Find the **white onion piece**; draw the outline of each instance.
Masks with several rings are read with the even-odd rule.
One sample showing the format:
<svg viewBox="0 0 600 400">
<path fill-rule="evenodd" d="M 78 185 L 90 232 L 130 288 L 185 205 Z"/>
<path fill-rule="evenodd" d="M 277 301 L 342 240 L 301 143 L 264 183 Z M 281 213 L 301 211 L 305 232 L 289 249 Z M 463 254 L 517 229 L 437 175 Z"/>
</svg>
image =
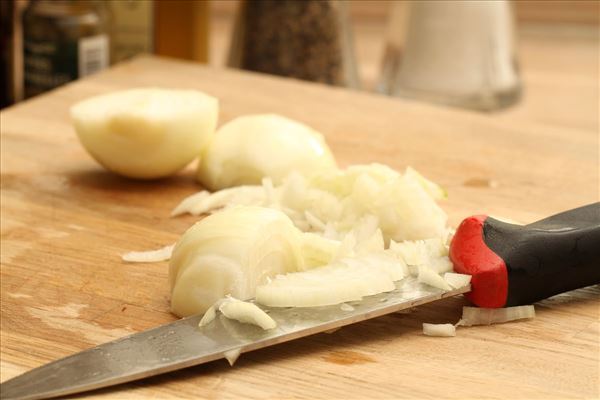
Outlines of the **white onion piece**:
<svg viewBox="0 0 600 400">
<path fill-rule="evenodd" d="M 143 179 L 153 179 L 171 175 L 199 156 L 214 134 L 218 113 L 218 100 L 201 92 L 193 90 L 173 90 L 154 88 L 139 88 L 115 92 L 90 98 L 78 103 L 71 108 L 71 116 L 79 139 L 90 155 L 106 168 L 116 173 L 129 177 Z"/>
<path fill-rule="evenodd" d="M 446 273 L 453 271 L 453 265 L 451 261 L 448 256 L 442 256 L 442 257 L 430 259 L 426 265 L 438 274 Z"/>
<path fill-rule="evenodd" d="M 377 254 L 339 260 L 330 265 L 301 272 L 279 275 L 269 283 L 256 287 L 256 301 L 261 304 L 276 307 L 308 307 L 332 305 L 352 301 L 360 300 L 362 297 L 395 290 L 394 281 L 401 279 L 405 276 L 405 265 L 390 254 Z"/>
<path fill-rule="evenodd" d="M 439 258 L 448 255 L 448 248 L 446 244 L 446 240 L 444 236 L 422 240 L 397 242 L 393 241 L 390 242 L 390 249 L 402 257 L 407 264 L 417 266 L 417 265 L 428 264 L 433 259 Z"/>
<path fill-rule="evenodd" d="M 463 313 L 461 318 L 456 326 L 492 325 L 490 324 L 502 323 L 522 319 L 529 319 L 535 317 L 535 310 L 533 305 L 528 305 L 524 306 L 520 306 L 503 308 L 489 308 L 467 307 L 463 307 Z"/>
<path fill-rule="evenodd" d="M 424 240 L 414 243 L 392 245 L 400 252 L 405 247 L 411 247 L 404 251 L 406 260 L 411 265 L 425 264 L 428 257 L 447 255 L 448 250 L 446 221 L 447 217 L 414 174 L 405 176 L 383 165 L 373 164 L 349 167 L 345 170 L 326 170 L 309 179 L 294 171 L 285 179 L 282 185 L 273 187 L 267 182 L 262 185 L 246 186 L 218 191 L 207 198 L 201 195 L 196 203 L 190 201 L 175 210 L 179 213 L 184 210 L 196 214 L 210 212 L 223 207 L 237 205 L 258 205 L 271 207 L 285 212 L 299 229 L 319 233 L 328 237 L 338 239 L 360 226 L 367 224 L 363 221 L 375 221 L 374 228 L 381 229 L 384 242 L 412 240 Z"/>
<path fill-rule="evenodd" d="M 233 366 L 239 357 L 241 353 L 241 348 L 237 348 L 237 349 L 230 350 L 224 353 L 224 356 L 228 362 L 230 366 Z"/>
<path fill-rule="evenodd" d="M 295 228 L 289 218 L 280 211 L 259 207 L 232 207 L 204 218 L 188 230 L 181 238 L 174 249 L 170 263 L 169 278 L 171 286 L 171 309 L 176 315 L 186 316 L 204 312 L 216 301 L 228 294 L 244 300 L 254 297 L 254 293 L 256 286 L 265 282 L 268 277 L 303 269 L 303 261 L 301 253 L 302 233 Z"/>
<path fill-rule="evenodd" d="M 187 197 L 178 204 L 171 212 L 171 216 L 176 216 L 188 213 L 194 215 L 194 214 L 198 215 L 194 211 L 198 204 L 203 204 L 206 199 L 210 196 L 210 193 L 206 191 L 202 191 Z"/>
<path fill-rule="evenodd" d="M 435 199 L 445 199 L 448 197 L 446 191 L 440 186 L 424 177 L 410 166 L 405 169 L 405 176 L 412 178 L 418 181 L 420 185 L 424 188 L 431 197 Z"/>
<path fill-rule="evenodd" d="M 225 207 L 240 206 L 259 206 L 266 205 L 267 199 L 265 191 L 262 186 L 241 186 L 222 190 L 211 194 L 205 191 L 197 193 L 186 198 L 172 211 L 171 215 L 174 216 L 186 213 L 194 215 L 199 215 L 213 212 Z"/>
<path fill-rule="evenodd" d="M 423 334 L 427 336 L 444 337 L 452 337 L 456 336 L 456 330 L 454 325 L 450 324 L 437 324 L 423 323 Z"/>
<path fill-rule="evenodd" d="M 308 211 L 305 211 L 304 214 L 305 217 L 310 226 L 314 228 L 315 230 L 324 232 L 327 228 L 325 223 Z"/>
<path fill-rule="evenodd" d="M 257 306 L 252 303 L 242 301 L 229 297 L 224 300 L 219 306 L 219 311 L 227 318 L 236 320 L 242 323 L 250 324 L 258 326 L 264 330 L 273 329 L 277 326 L 277 323 L 267 314 Z"/>
<path fill-rule="evenodd" d="M 214 304 L 214 305 L 208 308 L 199 322 L 198 326 L 201 327 L 205 326 L 211 323 L 216 317 L 216 311 L 218 308 L 218 304 Z M 220 303 L 220 301 L 217 302 Z"/>
<path fill-rule="evenodd" d="M 453 288 L 457 289 L 466 286 L 470 283 L 471 279 L 471 275 L 461 274 L 448 272 L 444 274 L 444 280 Z"/>
<path fill-rule="evenodd" d="M 354 311 L 354 307 L 348 304 L 344 303 L 340 305 L 340 309 L 343 311 L 349 312 Z"/>
<path fill-rule="evenodd" d="M 302 242 L 301 251 L 304 262 L 300 268 L 303 269 L 309 269 L 330 264 L 335 258 L 339 251 L 341 244 L 341 242 L 323 237 L 313 233 L 307 232 L 302 235 Z"/>
<path fill-rule="evenodd" d="M 444 290 L 453 290 L 449 285 L 441 276 L 436 273 L 430 268 L 426 266 L 422 265 L 418 267 L 418 282 L 427 284 L 427 285 L 435 287 Z"/>
<path fill-rule="evenodd" d="M 175 243 L 155 250 L 145 251 L 135 251 L 126 253 L 122 255 L 122 260 L 128 262 L 138 262 L 142 263 L 149 262 L 157 262 L 169 260 L 171 257 L 174 246 L 175 248 Z"/>
<path fill-rule="evenodd" d="M 198 169 L 198 179 L 203 185 L 212 190 L 241 185 L 259 184 L 264 177 L 271 177 L 275 184 L 280 184 L 287 175 L 294 171 L 309 176 L 319 171 L 336 168 L 335 161 L 322 135 L 318 132 L 296 121 L 274 114 L 262 114 L 238 117 L 219 128 L 213 139 L 201 157 Z"/>
</svg>

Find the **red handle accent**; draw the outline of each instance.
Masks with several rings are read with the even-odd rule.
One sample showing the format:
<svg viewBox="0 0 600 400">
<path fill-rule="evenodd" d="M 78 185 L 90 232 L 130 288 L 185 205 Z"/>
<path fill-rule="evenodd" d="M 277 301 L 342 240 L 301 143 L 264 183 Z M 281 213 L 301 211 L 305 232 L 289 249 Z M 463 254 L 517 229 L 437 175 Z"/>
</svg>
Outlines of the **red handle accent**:
<svg viewBox="0 0 600 400">
<path fill-rule="evenodd" d="M 465 219 L 457 229 L 450 246 L 450 258 L 454 265 L 454 270 L 459 273 L 471 275 L 471 292 L 465 296 L 479 307 L 497 308 L 505 306 L 508 293 L 508 277 L 507 268 L 504 260 L 491 250 L 484 241 L 483 228 L 487 215 L 477 215 Z"/>
</svg>

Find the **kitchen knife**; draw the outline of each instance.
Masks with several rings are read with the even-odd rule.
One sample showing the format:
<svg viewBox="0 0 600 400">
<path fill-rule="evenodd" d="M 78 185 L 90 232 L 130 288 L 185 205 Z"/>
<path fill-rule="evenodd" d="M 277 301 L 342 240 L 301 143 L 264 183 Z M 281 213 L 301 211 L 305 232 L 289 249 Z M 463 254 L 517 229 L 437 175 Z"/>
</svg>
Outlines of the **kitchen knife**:
<svg viewBox="0 0 600 400">
<path fill-rule="evenodd" d="M 347 325 L 463 293 L 479 306 L 496 307 L 526 304 L 572 289 L 600 283 L 600 203 L 595 203 L 524 226 L 505 223 L 486 216 L 476 216 L 465 219 L 458 228 L 450 247 L 450 254 L 456 272 L 472 274 L 471 287 L 445 291 L 418 283 L 415 278 L 409 277 L 397 283 L 394 291 L 364 298 L 360 301 L 349 303 L 353 309 L 336 306 L 308 308 L 274 308 L 262 307 L 278 324 L 277 328 L 266 331 L 254 326 L 226 319 L 221 315 L 209 325 L 199 328 L 200 315 L 190 317 L 98 346 L 40 367 L 0 384 L 0 394 L 3 399 L 40 399 L 67 395 L 131 381 L 187 367 L 254 350 Z"/>
<path fill-rule="evenodd" d="M 309 308 L 270 308 L 261 306 L 279 325 L 274 329 L 265 331 L 258 327 L 227 319 L 220 314 L 211 324 L 198 328 L 201 315 L 188 317 L 153 329 L 128 336 L 61 359 L 32 370 L 5 382 L 0 385 L 0 397 L 5 400 L 14 399 L 42 399 L 82 392 L 131 381 L 223 358 L 232 352 L 247 352 L 321 332 L 327 331 L 375 317 L 420 305 L 469 291 L 469 286 L 451 291 L 446 291 L 418 283 L 413 276 L 396 283 L 396 290 L 364 298 L 360 301 L 345 303 L 352 306 L 352 311 L 341 310 L 340 305 Z"/>
<path fill-rule="evenodd" d="M 527 225 L 509 224 L 484 215 L 473 216 L 466 219 L 461 223 L 454 236 L 450 248 L 450 256 L 456 272 L 471 275 L 472 291 L 466 295 L 472 302 L 481 307 L 506 307 L 533 303 L 542 299 L 571 290 L 600 283 L 600 201 L 552 216 Z"/>
</svg>

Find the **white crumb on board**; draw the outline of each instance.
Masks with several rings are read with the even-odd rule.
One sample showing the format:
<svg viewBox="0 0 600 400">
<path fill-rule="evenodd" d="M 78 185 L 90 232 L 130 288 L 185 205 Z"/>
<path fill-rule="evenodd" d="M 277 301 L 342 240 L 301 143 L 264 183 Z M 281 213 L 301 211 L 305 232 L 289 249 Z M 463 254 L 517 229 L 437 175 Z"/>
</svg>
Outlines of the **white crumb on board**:
<svg viewBox="0 0 600 400">
<path fill-rule="evenodd" d="M 239 357 L 241 353 L 241 348 L 237 348 L 226 352 L 224 354 L 225 357 L 232 367 Z"/>
<path fill-rule="evenodd" d="M 9 297 L 17 299 L 20 298 L 31 298 L 32 296 L 26 294 L 20 293 L 7 293 Z"/>
</svg>

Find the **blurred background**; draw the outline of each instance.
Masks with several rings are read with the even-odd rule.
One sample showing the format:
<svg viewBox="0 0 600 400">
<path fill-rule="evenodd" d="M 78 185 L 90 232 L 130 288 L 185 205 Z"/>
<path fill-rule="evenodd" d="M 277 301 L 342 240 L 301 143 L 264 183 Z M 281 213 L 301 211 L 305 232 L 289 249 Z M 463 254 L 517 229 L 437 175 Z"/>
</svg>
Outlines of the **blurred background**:
<svg viewBox="0 0 600 400">
<path fill-rule="evenodd" d="M 121 0 L 104 1 L 63 0 L 1 0 L 2 60 L 2 108 L 144 53 L 184 59 L 219 67 L 238 68 L 418 100 L 483 111 L 503 110 L 500 115 L 518 116 L 521 112 L 543 121 L 598 130 L 599 2 L 594 0 L 383 1 L 291 0 Z"/>
</svg>

